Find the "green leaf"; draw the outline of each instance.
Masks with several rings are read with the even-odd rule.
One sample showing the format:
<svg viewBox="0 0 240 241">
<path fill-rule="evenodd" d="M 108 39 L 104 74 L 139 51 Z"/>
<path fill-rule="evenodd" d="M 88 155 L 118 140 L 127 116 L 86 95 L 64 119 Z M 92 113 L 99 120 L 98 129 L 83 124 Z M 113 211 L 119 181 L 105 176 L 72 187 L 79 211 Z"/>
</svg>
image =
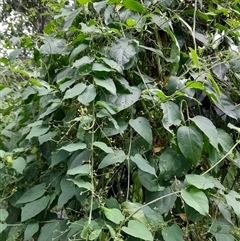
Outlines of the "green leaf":
<svg viewBox="0 0 240 241">
<path fill-rule="evenodd" d="M 181 195 L 183 199 L 187 204 L 188 205 L 193 208 L 201 214 L 205 216 L 208 215 L 209 209 L 208 200 L 204 192 L 200 191 L 199 190 L 195 188 L 192 188 L 188 191 L 184 189 L 181 190 Z"/>
<path fill-rule="evenodd" d="M 38 137 L 47 133 L 49 129 L 49 127 L 45 127 L 38 125 L 40 126 L 34 126 L 32 127 L 30 132 L 29 133 L 26 137 L 26 139 L 31 139 L 33 137 Z"/>
<path fill-rule="evenodd" d="M 127 69 L 132 66 L 128 64 L 130 63 L 130 62 L 136 54 L 137 52 L 135 46 L 126 38 L 122 38 L 118 40 L 117 40 L 115 44 L 112 45 L 109 52 L 111 58 L 115 61 L 122 67 L 125 69 Z M 139 2 L 138 4 L 140 4 Z"/>
<path fill-rule="evenodd" d="M 91 170 L 91 165 L 89 164 L 83 164 L 68 170 L 67 173 L 67 175 L 76 175 L 85 176 L 89 174 Z"/>
<path fill-rule="evenodd" d="M 90 56 L 85 56 L 81 58 L 82 59 L 77 60 L 73 63 L 73 67 L 79 68 L 86 65 L 91 64 L 94 60 L 95 59 L 88 57 Z"/>
<path fill-rule="evenodd" d="M 197 126 L 209 139 L 209 141 L 212 145 L 214 147 L 218 150 L 218 135 L 216 127 L 213 125 L 212 121 L 207 118 L 203 116 L 198 115 L 190 119 L 197 125 Z"/>
<path fill-rule="evenodd" d="M 27 202 L 31 202 L 43 196 L 46 190 L 45 191 L 46 183 L 42 183 L 40 184 L 39 184 L 31 188 L 24 193 L 17 202 L 16 204 L 27 203 Z"/>
<path fill-rule="evenodd" d="M 139 222 L 134 220 L 130 220 L 128 223 L 128 227 L 124 226 L 122 227 L 122 231 L 129 235 L 134 237 L 139 238 L 146 241 L 153 241 L 153 237 L 151 233 L 145 225 Z"/>
<path fill-rule="evenodd" d="M 90 233 L 89 238 L 89 240 L 96 240 L 98 238 L 101 233 L 102 229 L 95 229 Z"/>
<path fill-rule="evenodd" d="M 172 187 L 167 187 L 165 190 L 157 192 L 151 192 L 147 191 L 145 194 L 145 201 L 146 203 L 152 201 L 161 197 L 164 197 L 164 198 L 161 199 L 149 205 L 153 210 L 157 210 L 160 214 L 163 214 L 169 212 L 174 206 L 177 198 L 176 194 L 173 194 Z M 167 196 L 165 197 L 163 196 Z M 171 194 L 173 195 L 170 195 Z"/>
<path fill-rule="evenodd" d="M 146 225 L 148 224 L 147 220 L 142 209 L 139 210 L 139 209 L 141 205 L 138 205 L 138 204 L 127 201 L 123 203 L 122 206 L 126 211 L 127 213 L 131 215 L 133 214 L 132 218 Z"/>
<path fill-rule="evenodd" d="M 98 63 L 94 63 L 92 67 L 92 71 L 97 72 L 107 72 L 107 73 L 111 72 L 111 68 L 109 68 L 106 64 L 97 62 Z M 96 75 L 98 75 L 97 73 Z"/>
<path fill-rule="evenodd" d="M 204 215 L 202 215 L 193 208 L 188 205 L 185 203 L 184 205 L 185 213 L 189 221 L 190 220 L 194 222 L 198 222 L 204 218 Z"/>
<path fill-rule="evenodd" d="M 57 203 L 58 208 L 62 208 L 64 204 L 66 204 L 75 194 L 75 187 L 72 182 L 71 182 L 67 180 L 66 181 L 66 177 L 63 177 L 61 180 L 60 184 L 61 192 L 61 193 L 58 199 L 58 205 Z"/>
<path fill-rule="evenodd" d="M 22 208 L 21 217 L 21 222 L 23 222 L 33 217 L 34 217 L 46 208 L 49 202 L 50 198 L 50 196 L 43 196 L 43 197 L 37 200 L 30 203 L 28 203 Z"/>
<path fill-rule="evenodd" d="M 220 221 L 214 220 L 213 224 L 211 226 L 210 232 L 213 234 L 216 240 L 217 241 L 235 241 L 238 239 L 235 239 L 231 233 L 232 229 L 231 225 L 225 223 Z"/>
<path fill-rule="evenodd" d="M 140 13 L 142 13 L 144 10 L 144 5 L 134 0 L 123 0 L 123 6 L 127 9 Z"/>
<path fill-rule="evenodd" d="M 98 101 L 97 100 L 96 105 L 101 107 L 105 109 L 112 115 L 116 114 L 118 110 L 117 109 L 113 104 L 108 102 L 102 101 Z"/>
<path fill-rule="evenodd" d="M 203 144 L 203 138 L 202 133 L 197 130 L 194 126 L 183 126 L 179 128 L 177 132 L 177 137 L 178 145 L 182 153 L 187 160 L 189 160 L 195 167 L 199 163 L 201 156 Z"/>
<path fill-rule="evenodd" d="M 12 166 L 13 170 L 14 168 L 18 173 L 23 174 L 23 172 L 27 164 L 27 163 L 23 157 L 18 157 L 18 158 L 13 160 Z"/>
<path fill-rule="evenodd" d="M 117 163 L 121 163 L 126 159 L 126 155 L 125 155 L 124 151 L 120 150 L 118 150 L 113 154 L 111 153 L 104 157 L 100 164 L 99 164 L 98 168 L 101 169 L 107 166 L 112 165 Z"/>
<path fill-rule="evenodd" d="M 183 237 L 183 233 L 181 229 L 177 224 L 173 224 L 172 226 L 168 227 L 164 227 L 162 231 L 162 235 L 165 241 L 184 241 Z"/>
<path fill-rule="evenodd" d="M 138 166 L 138 168 L 145 172 L 149 173 L 155 176 L 156 176 L 156 173 L 154 168 L 139 154 L 134 155 L 136 156 L 131 156 L 131 160 Z"/>
<path fill-rule="evenodd" d="M 53 103 L 41 114 L 40 113 L 39 119 L 45 118 L 44 117 L 49 115 L 56 110 L 61 106 L 61 100 L 57 99 L 54 99 Z M 39 129 L 38 131 L 42 133 L 41 135 L 45 134 L 47 132 L 44 132 L 45 128 L 42 130 Z M 36 135 L 36 133 L 33 134 Z"/>
<path fill-rule="evenodd" d="M 88 182 L 82 181 L 84 180 L 76 179 L 67 179 L 67 180 L 71 181 L 80 188 L 83 188 L 88 190 L 92 190 L 92 184 Z"/>
<path fill-rule="evenodd" d="M 79 150 L 85 149 L 86 148 L 86 144 L 84 143 L 79 142 L 77 143 L 72 143 L 66 146 L 61 147 L 59 150 L 64 150 L 68 152 L 73 152 Z"/>
<path fill-rule="evenodd" d="M 66 233 L 67 228 L 66 221 L 64 220 L 53 220 L 49 222 L 45 224 L 44 224 L 40 231 L 40 234 L 37 240 L 38 241 L 43 241 L 64 240 L 68 240 L 65 238 L 61 236 Z"/>
<path fill-rule="evenodd" d="M 0 234 L 6 229 L 8 225 L 6 224 L 8 223 L 0 223 Z"/>
<path fill-rule="evenodd" d="M 87 86 L 83 83 L 78 83 L 80 84 L 77 84 L 72 88 L 66 91 L 65 96 L 64 94 L 64 99 L 74 98 L 75 96 L 79 95 L 85 90 Z"/>
<path fill-rule="evenodd" d="M 221 129 L 217 129 L 218 137 L 218 142 L 221 146 L 225 152 L 227 152 L 233 147 L 234 143 L 234 142 L 231 136 L 223 130 Z"/>
<path fill-rule="evenodd" d="M 0 209 L 0 222 L 5 221 L 7 218 L 9 214 L 7 210 L 3 209 Z"/>
<path fill-rule="evenodd" d="M 147 172 L 145 172 L 140 169 L 138 169 L 138 177 L 140 181 L 143 186 L 144 187 L 151 192 L 161 191 L 165 188 L 159 186 L 159 182 L 157 176 L 156 178 L 156 174 L 154 175 Z"/>
<path fill-rule="evenodd" d="M 117 70 L 121 75 L 123 72 L 123 70 L 120 65 L 116 62 L 110 59 L 104 58 L 102 58 L 103 61 L 110 67 L 112 68 L 110 69 L 114 69 Z"/>
<path fill-rule="evenodd" d="M 105 207 L 101 207 L 101 208 L 103 211 L 107 219 L 111 221 L 116 224 L 120 224 L 120 221 L 121 223 L 124 219 L 124 217 L 119 209 L 113 208 L 110 209 Z"/>
<path fill-rule="evenodd" d="M 126 24 L 130 27 L 131 27 L 136 25 L 136 21 L 134 19 L 130 18 L 128 18 L 126 22 Z"/>
<path fill-rule="evenodd" d="M 45 134 L 38 137 L 39 143 L 41 145 L 49 140 L 54 138 L 57 134 L 57 132 L 55 131 L 51 131 L 53 132 L 49 132 Z"/>
<path fill-rule="evenodd" d="M 105 152 L 108 153 L 113 153 L 114 155 L 114 153 L 113 149 L 109 147 L 103 142 L 96 141 L 92 143 L 92 145 L 99 148 Z"/>
<path fill-rule="evenodd" d="M 170 26 L 169 24 L 170 22 L 171 21 L 166 18 L 160 15 L 155 14 L 151 14 L 151 17 L 153 21 L 160 29 L 165 30 L 165 28 L 169 28 Z"/>
<path fill-rule="evenodd" d="M 59 150 L 61 151 L 58 151 L 52 154 L 51 157 L 51 166 L 57 165 L 59 163 L 67 159 L 69 155 L 69 152 L 64 150 Z"/>
<path fill-rule="evenodd" d="M 0 91 L 0 99 L 1 99 L 5 98 L 3 97 L 9 94 L 11 91 L 12 93 L 12 89 L 11 89 L 7 87 L 1 90 Z"/>
<path fill-rule="evenodd" d="M 178 105 L 171 101 L 169 101 L 165 103 L 161 103 L 161 108 L 163 111 L 163 115 L 162 122 L 165 129 L 173 133 L 172 129 L 171 131 L 170 128 L 172 126 L 179 126 L 181 123 L 181 116 L 180 111 Z"/>
<path fill-rule="evenodd" d="M 96 77 L 94 77 L 94 80 L 97 86 L 100 86 L 104 88 L 110 92 L 111 94 L 116 95 L 116 87 L 112 79 L 110 78 L 101 79 Z"/>
<path fill-rule="evenodd" d="M 191 166 L 191 164 L 187 161 L 183 155 L 176 152 L 175 150 L 168 147 L 167 147 L 160 156 L 159 161 L 159 165 L 160 173 L 159 177 L 160 177 L 164 180 L 169 180 L 175 176 L 177 177 L 181 177 L 185 174 L 187 173 Z"/>
<path fill-rule="evenodd" d="M 199 68 L 200 67 L 199 64 L 198 56 L 195 50 L 190 47 L 189 47 L 191 54 L 191 58 L 192 56 L 193 63 L 195 66 L 195 67 Z"/>
<path fill-rule="evenodd" d="M 24 241 L 29 240 L 30 240 L 35 233 L 39 230 L 39 224 L 37 223 L 29 223 L 26 227 L 25 231 L 24 232 Z"/>
<path fill-rule="evenodd" d="M 65 31 L 69 29 L 69 27 L 71 27 L 73 22 L 78 15 L 81 11 L 83 9 L 79 8 L 75 10 L 70 12 L 70 13 L 65 20 L 65 22 L 63 26 L 63 30 Z"/>
<path fill-rule="evenodd" d="M 203 176 L 195 174 L 188 174 L 184 177 L 186 177 L 187 183 L 196 187 L 199 189 L 201 189 L 205 190 L 210 188 L 211 189 L 215 187 L 213 186 L 215 186 L 213 182 L 212 182 L 207 178 L 206 178 Z"/>
<path fill-rule="evenodd" d="M 43 39 L 44 44 L 40 47 L 40 53 L 49 55 L 54 54 L 68 54 L 68 52 L 65 47 L 67 46 L 67 43 L 65 39 L 63 39 L 51 37 L 47 36 L 49 37 L 45 37 L 44 41 Z"/>
<path fill-rule="evenodd" d="M 77 47 L 72 51 L 70 56 L 69 58 L 69 62 L 71 63 L 77 55 L 83 51 L 87 48 L 88 48 L 88 45 L 83 43 L 79 45 L 77 46 L 79 47 Z"/>
<path fill-rule="evenodd" d="M 153 140 L 151 127 L 148 120 L 144 117 L 139 117 L 135 119 L 131 119 L 129 122 L 130 126 L 141 136 L 149 143 L 150 143 L 151 145 Z"/>
<path fill-rule="evenodd" d="M 240 201 L 236 200 L 239 199 L 240 199 L 240 195 L 236 192 L 232 190 L 228 193 L 229 194 L 224 195 L 229 206 L 230 205 L 233 209 L 234 211 L 237 216 L 240 216 Z"/>
<path fill-rule="evenodd" d="M 78 96 L 78 101 L 83 104 L 85 105 L 88 104 L 94 100 L 96 96 L 96 90 L 94 86 L 95 85 L 90 84 L 84 91 L 83 93 Z"/>
<path fill-rule="evenodd" d="M 219 97 L 221 93 L 221 92 L 218 85 L 210 73 L 206 73 L 206 75 L 210 80 L 218 95 Z M 221 78 L 223 79 L 220 78 L 223 82 L 224 78 L 224 77 Z M 214 67 L 213 68 L 214 70 Z"/>
<path fill-rule="evenodd" d="M 108 229 L 110 233 L 112 239 L 113 238 L 114 239 L 116 235 L 116 232 L 115 231 L 110 225 L 106 224 L 106 226 Z"/>
</svg>

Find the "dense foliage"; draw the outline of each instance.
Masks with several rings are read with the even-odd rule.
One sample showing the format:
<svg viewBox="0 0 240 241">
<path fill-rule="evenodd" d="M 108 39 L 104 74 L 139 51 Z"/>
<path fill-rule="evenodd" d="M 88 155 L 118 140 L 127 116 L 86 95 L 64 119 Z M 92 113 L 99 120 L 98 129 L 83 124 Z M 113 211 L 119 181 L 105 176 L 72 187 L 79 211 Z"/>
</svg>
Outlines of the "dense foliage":
<svg viewBox="0 0 240 241">
<path fill-rule="evenodd" d="M 187 1 L 154 1 L 118 0 L 100 1 L 78 0 L 65 6 L 62 0 L 57 3 L 41 0 L 44 9 L 34 15 L 33 5 L 25 7 L 25 11 L 13 8 L 12 1 L 6 1 L 10 10 L 15 10 L 35 21 L 34 16 L 47 16 L 41 29 L 31 27 L 31 33 L 14 34 L 19 28 L 12 24 L 11 39 L 2 38 L 6 52 L 1 58 L 0 109 L 0 194 L 1 199 L 0 216 L 0 240 L 35 240 L 39 241 L 66 240 L 129 240 L 200 241 L 204 240 L 231 241 L 240 240 L 240 157 L 239 150 L 240 136 L 240 61 L 239 57 L 240 31 L 240 1 L 203 0 Z M 30 16 L 26 11 L 33 11 Z"/>
</svg>

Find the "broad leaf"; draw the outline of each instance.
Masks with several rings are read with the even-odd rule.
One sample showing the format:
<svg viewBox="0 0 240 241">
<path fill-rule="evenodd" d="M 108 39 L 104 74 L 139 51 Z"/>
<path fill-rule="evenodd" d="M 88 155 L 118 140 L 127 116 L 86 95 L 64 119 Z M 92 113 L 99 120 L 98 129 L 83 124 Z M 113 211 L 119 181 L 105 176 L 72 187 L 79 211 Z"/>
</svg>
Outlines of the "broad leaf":
<svg viewBox="0 0 240 241">
<path fill-rule="evenodd" d="M 187 173 L 191 166 L 191 164 L 187 161 L 183 155 L 176 152 L 175 150 L 168 147 L 169 148 L 166 148 L 160 156 L 159 162 L 160 176 L 158 176 L 165 180 L 169 180 L 175 176 L 180 177 Z"/>
<path fill-rule="evenodd" d="M 40 231 L 40 234 L 37 240 L 38 241 L 45 241 L 62 240 L 67 240 L 66 237 L 62 236 L 66 234 L 66 232 L 65 232 L 67 228 L 66 221 L 64 220 L 54 220 L 52 221 L 47 223 L 43 225 Z"/>
<path fill-rule="evenodd" d="M 170 127 L 175 126 L 179 126 L 181 123 L 181 116 L 180 111 L 178 105 L 171 101 L 167 101 L 169 102 L 163 103 L 161 104 L 161 108 L 163 111 L 163 117 L 162 121 L 164 128 L 170 132 L 172 132 L 172 130 L 170 128 Z"/>
<path fill-rule="evenodd" d="M 178 145 L 182 153 L 187 160 L 189 160 L 195 167 L 199 163 L 201 156 L 203 144 L 203 138 L 202 133 L 197 130 L 194 126 L 182 126 L 178 129 L 177 133 L 177 137 Z"/>
<path fill-rule="evenodd" d="M 146 218 L 142 209 L 139 210 L 139 209 L 141 205 L 136 204 L 138 203 L 133 203 L 128 201 L 122 204 L 123 208 L 131 215 L 132 213 L 133 215 L 132 217 L 136 220 L 146 225 L 148 224 L 146 223 L 148 223 Z"/>
<path fill-rule="evenodd" d="M 123 6 L 127 9 L 129 9 L 136 12 L 141 13 L 144 11 L 144 5 L 138 2 L 139 1 L 131 0 L 123 0 Z"/>
<path fill-rule="evenodd" d="M 80 188 L 85 188 L 83 189 L 91 190 L 92 188 L 92 184 L 90 182 L 86 182 L 82 180 L 78 179 L 66 179 L 70 181 L 71 181 Z"/>
<path fill-rule="evenodd" d="M 78 83 L 80 84 L 77 84 L 72 88 L 66 91 L 65 96 L 64 94 L 64 99 L 74 98 L 75 96 L 79 95 L 85 90 L 87 86 L 83 83 Z"/>
<path fill-rule="evenodd" d="M 213 147 L 216 147 L 214 148 L 218 149 L 218 135 L 216 127 L 213 124 L 209 119 L 203 116 L 197 115 L 199 116 L 196 116 L 191 119 L 197 126 L 209 139 L 209 140 Z"/>
<path fill-rule="evenodd" d="M 84 143 L 78 142 L 80 143 L 72 143 L 66 146 L 61 147 L 59 150 L 64 150 L 68 152 L 73 152 L 79 150 L 85 149 L 86 148 L 86 144 Z"/>
<path fill-rule="evenodd" d="M 73 60 L 76 56 L 87 48 L 88 48 L 88 45 L 83 43 L 81 44 L 73 50 L 69 58 L 69 62 L 72 62 Z"/>
<path fill-rule="evenodd" d="M 21 217 L 21 221 L 23 222 L 33 217 L 34 217 L 46 208 L 49 202 L 50 198 L 50 196 L 43 196 L 43 197 L 37 200 L 30 203 L 27 203 L 22 209 Z"/>
<path fill-rule="evenodd" d="M 33 236 L 39 229 L 39 224 L 37 223 L 29 223 L 26 228 L 24 232 L 24 240 L 30 240 Z"/>
<path fill-rule="evenodd" d="M 215 220 L 211 226 L 210 232 L 213 234 L 216 240 L 217 241 L 235 241 L 238 239 L 235 239 L 233 235 L 231 233 L 231 225 L 225 223 L 220 221 Z"/>
<path fill-rule="evenodd" d="M 76 175 L 85 176 L 89 174 L 91 170 L 91 165 L 89 164 L 84 164 L 73 168 L 74 169 L 69 169 L 67 172 L 68 175 Z"/>
<path fill-rule="evenodd" d="M 134 220 L 130 220 L 128 223 L 128 227 L 124 226 L 123 228 L 122 226 L 122 231 L 131 236 L 142 239 L 146 241 L 153 241 L 153 237 L 149 230 L 148 229 L 145 225 L 139 222 Z"/>
<path fill-rule="evenodd" d="M 201 214 L 204 215 L 208 215 L 209 209 L 208 200 L 204 192 L 200 191 L 199 190 L 195 188 L 192 188 L 188 191 L 184 189 L 181 190 L 181 195 L 183 199 L 189 206 L 193 208 Z"/>
<path fill-rule="evenodd" d="M 132 62 L 133 56 L 134 58 L 137 52 L 135 46 L 126 38 L 122 38 L 118 40 L 117 40 L 115 44 L 113 45 L 112 46 L 109 52 L 110 55 L 112 59 L 118 63 L 122 68 L 127 69 L 132 66 L 130 65 L 129 64 L 131 60 Z"/>
<path fill-rule="evenodd" d="M 101 79 L 96 77 L 94 77 L 94 80 L 96 84 L 97 85 L 102 87 L 109 91 L 111 94 L 116 95 L 116 87 L 112 79 L 110 78 Z"/>
<path fill-rule="evenodd" d="M 165 190 L 157 192 L 152 192 L 146 191 L 145 196 L 145 202 L 149 202 L 155 200 L 159 198 L 159 200 L 149 205 L 153 210 L 157 209 L 159 213 L 162 214 L 169 212 L 173 207 L 177 198 L 176 194 L 173 194 L 172 187 L 167 187 Z"/>
<path fill-rule="evenodd" d="M 158 179 L 156 176 L 156 174 L 151 174 L 147 172 L 143 171 L 140 169 L 138 169 L 138 177 L 143 187 L 144 187 L 151 192 L 161 191 L 164 190 L 164 187 L 160 187 Z"/>
<path fill-rule="evenodd" d="M 67 43 L 65 39 L 56 38 L 52 37 L 45 37 L 44 42 L 43 40 L 44 44 L 40 47 L 40 52 L 43 54 L 49 54 L 47 55 L 56 54 L 68 54 L 68 51 L 66 49 Z"/>
<path fill-rule="evenodd" d="M 23 157 L 18 157 L 17 159 L 13 160 L 12 167 L 13 168 L 19 173 L 22 174 L 27 164 L 27 163 Z"/>
<path fill-rule="evenodd" d="M 164 227 L 162 231 L 162 235 L 165 241 L 184 241 L 183 237 L 183 233 L 181 229 L 177 224 L 173 224 L 172 226 L 168 227 Z"/>
<path fill-rule="evenodd" d="M 196 187 L 199 189 L 204 189 L 202 190 L 211 189 L 215 187 L 214 183 L 207 178 L 206 178 L 203 176 L 195 174 L 187 174 L 186 177 L 187 183 Z"/>
<path fill-rule="evenodd" d="M 233 147 L 234 143 L 234 142 L 231 136 L 223 130 L 221 129 L 217 129 L 218 137 L 218 142 L 221 146 L 225 152 L 227 152 Z"/>
<path fill-rule="evenodd" d="M 121 223 L 124 219 L 124 217 L 119 209 L 114 208 L 108 209 L 110 208 L 101 207 L 101 208 L 103 211 L 107 219 L 113 222 L 113 223 L 120 224 L 120 221 Z"/>
<path fill-rule="evenodd" d="M 45 192 L 46 183 L 42 183 L 40 184 L 39 184 L 31 188 L 24 193 L 17 202 L 17 204 L 31 202 L 37 199 L 42 196 Z"/>
<path fill-rule="evenodd" d="M 156 173 L 154 168 L 139 154 L 134 155 L 136 156 L 131 156 L 131 160 L 138 166 L 138 168 L 145 172 L 149 173 L 155 176 L 156 176 Z"/>
<path fill-rule="evenodd" d="M 32 127 L 30 132 L 29 133 L 26 137 L 26 139 L 31 139 L 33 137 L 38 137 L 47 133 L 49 129 L 49 127 L 40 126 L 40 125 L 38 126 L 34 126 Z"/>
<path fill-rule="evenodd" d="M 72 24 L 75 19 L 81 11 L 83 9 L 79 8 L 73 11 L 70 11 L 70 12 L 65 20 L 65 22 L 63 26 L 63 30 L 65 31 L 69 29 L 69 26 L 70 28 Z"/>
<path fill-rule="evenodd" d="M 106 153 L 114 153 L 113 149 L 109 147 L 103 142 L 96 141 L 92 143 L 92 145 L 99 148 L 105 152 Z"/>
<path fill-rule="evenodd" d="M 79 68 L 86 65 L 91 64 L 94 60 L 95 59 L 88 57 L 90 56 L 85 56 L 81 58 L 82 59 L 77 60 L 73 63 L 73 67 Z"/>
<path fill-rule="evenodd" d="M 83 93 L 78 96 L 78 101 L 81 103 L 85 105 L 88 104 L 94 100 L 96 96 L 96 90 L 94 86 L 95 85 L 90 84 L 83 92 Z"/>
<path fill-rule="evenodd" d="M 117 163 L 121 163 L 126 159 L 126 155 L 125 155 L 124 151 L 120 150 L 118 150 L 113 154 L 111 153 L 104 157 L 104 158 L 99 165 L 98 168 L 101 169 L 107 166 L 112 165 Z"/>
<path fill-rule="evenodd" d="M 66 181 L 66 177 L 63 177 L 61 180 L 60 184 L 61 192 L 61 193 L 58 199 L 58 205 L 57 203 L 58 208 L 62 208 L 64 204 L 66 204 L 75 194 L 75 187 L 72 182 L 71 182 L 67 180 Z"/>
<path fill-rule="evenodd" d="M 144 117 L 139 117 L 135 119 L 131 119 L 129 122 L 130 126 L 141 136 L 149 143 L 151 144 L 153 140 L 151 127 L 148 120 Z"/>
<path fill-rule="evenodd" d="M 9 214 L 7 210 L 3 209 L 0 209 L 0 222 L 3 221 L 5 221 L 7 218 Z"/>
</svg>

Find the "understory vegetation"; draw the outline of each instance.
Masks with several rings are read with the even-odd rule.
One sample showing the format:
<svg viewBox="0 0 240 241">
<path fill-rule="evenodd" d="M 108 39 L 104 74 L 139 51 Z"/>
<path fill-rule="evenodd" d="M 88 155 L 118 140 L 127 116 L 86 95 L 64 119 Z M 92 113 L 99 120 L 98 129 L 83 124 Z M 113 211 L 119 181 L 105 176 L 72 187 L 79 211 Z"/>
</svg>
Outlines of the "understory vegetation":
<svg viewBox="0 0 240 241">
<path fill-rule="evenodd" d="M 94 1 L 86 0 L 68 1 L 24 1 L 3 1 L 3 16 L 5 31 L 1 36 L 2 46 L 0 63 L 0 240 L 7 241 L 60 241 L 90 240 L 105 241 L 109 240 L 122 241 L 158 240 L 165 241 L 240 241 L 240 123 L 240 56 L 239 52 L 240 36 L 240 1 L 204 0 L 170 0 L 164 1 L 112 0 Z"/>
</svg>

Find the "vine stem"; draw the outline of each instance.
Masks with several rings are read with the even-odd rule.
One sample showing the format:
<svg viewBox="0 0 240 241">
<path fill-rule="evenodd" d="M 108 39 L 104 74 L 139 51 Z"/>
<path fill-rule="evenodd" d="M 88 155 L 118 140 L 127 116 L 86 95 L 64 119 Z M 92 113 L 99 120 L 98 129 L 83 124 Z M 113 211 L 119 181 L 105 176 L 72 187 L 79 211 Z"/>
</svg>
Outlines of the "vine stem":
<svg viewBox="0 0 240 241">
<path fill-rule="evenodd" d="M 240 145 L 240 140 L 238 140 L 230 150 L 216 163 L 210 168 L 202 174 L 201 173 L 202 176 L 208 173 L 213 169 L 225 159 L 235 148 L 239 143 Z"/>
<path fill-rule="evenodd" d="M 195 53 L 197 51 L 197 47 L 195 35 L 196 31 L 196 20 L 197 6 L 198 0 L 195 0 L 194 7 L 194 14 L 193 19 L 194 17 L 193 22 L 193 39 Z"/>
</svg>

